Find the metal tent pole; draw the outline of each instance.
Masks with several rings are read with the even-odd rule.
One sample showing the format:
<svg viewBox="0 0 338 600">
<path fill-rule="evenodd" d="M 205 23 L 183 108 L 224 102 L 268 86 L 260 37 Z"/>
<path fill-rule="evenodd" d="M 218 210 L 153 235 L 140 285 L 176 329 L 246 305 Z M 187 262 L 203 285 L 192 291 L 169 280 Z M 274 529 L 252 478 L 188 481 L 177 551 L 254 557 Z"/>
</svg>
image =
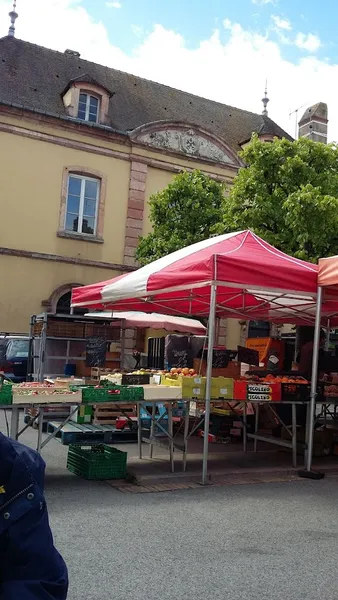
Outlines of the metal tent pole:
<svg viewBox="0 0 338 600">
<path fill-rule="evenodd" d="M 309 411 L 310 411 L 308 422 L 307 443 L 306 472 L 310 475 L 312 463 L 313 444 L 314 436 L 314 423 L 316 400 L 317 393 L 318 373 L 319 346 L 320 340 L 321 318 L 322 292 L 322 288 L 318 286 L 317 295 L 314 340 L 312 366 L 311 387 Z"/>
<path fill-rule="evenodd" d="M 207 483 L 207 472 L 208 450 L 208 441 L 210 417 L 210 406 L 211 388 L 212 372 L 213 350 L 215 338 L 216 307 L 216 293 L 217 287 L 215 283 L 211 284 L 209 317 L 208 326 L 208 341 L 207 364 L 206 396 L 205 411 L 204 434 L 203 460 L 202 481 L 203 486 Z"/>
<path fill-rule="evenodd" d="M 330 319 L 328 319 L 327 323 L 326 334 L 325 347 L 325 351 L 327 351 L 329 350 L 330 334 Z"/>
</svg>

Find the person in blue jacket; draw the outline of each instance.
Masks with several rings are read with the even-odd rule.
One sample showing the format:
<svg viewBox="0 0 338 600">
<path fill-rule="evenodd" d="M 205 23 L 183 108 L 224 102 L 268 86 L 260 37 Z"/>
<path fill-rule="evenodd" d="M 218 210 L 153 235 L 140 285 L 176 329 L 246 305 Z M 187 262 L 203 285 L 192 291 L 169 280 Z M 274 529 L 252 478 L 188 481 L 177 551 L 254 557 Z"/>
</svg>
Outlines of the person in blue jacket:
<svg viewBox="0 0 338 600">
<path fill-rule="evenodd" d="M 67 599 L 68 577 L 66 565 L 54 546 L 44 494 L 44 481 L 45 463 L 39 454 L 32 450 L 0 433 L 0 600 L 63 600 Z"/>
</svg>

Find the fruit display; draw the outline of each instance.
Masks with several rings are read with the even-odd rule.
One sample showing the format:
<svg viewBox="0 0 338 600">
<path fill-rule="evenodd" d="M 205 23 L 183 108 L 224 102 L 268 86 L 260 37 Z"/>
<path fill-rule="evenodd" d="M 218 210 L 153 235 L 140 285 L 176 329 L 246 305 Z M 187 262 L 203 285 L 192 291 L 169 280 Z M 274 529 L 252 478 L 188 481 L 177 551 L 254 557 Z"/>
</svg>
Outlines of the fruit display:
<svg viewBox="0 0 338 600">
<path fill-rule="evenodd" d="M 57 387 L 52 384 L 45 384 L 37 382 L 24 382 L 13 386 L 13 393 L 19 396 L 32 396 L 41 395 L 45 396 L 58 395 L 58 396 L 74 394 L 76 395 L 79 392 L 70 392 L 68 388 L 63 388 Z"/>
<path fill-rule="evenodd" d="M 338 385 L 334 385 L 326 385 L 324 388 L 324 395 L 327 397 L 338 397 Z"/>
<path fill-rule="evenodd" d="M 198 375 L 194 369 L 184 368 L 173 368 L 169 371 L 160 371 L 159 374 L 164 375 L 168 378 L 178 379 L 179 376 L 184 377 L 194 377 L 198 376 Z"/>
<path fill-rule="evenodd" d="M 240 379 L 251 381 L 269 383 L 297 384 L 309 384 L 309 381 L 304 378 L 300 376 L 296 376 L 292 377 L 283 375 L 277 375 L 269 374 L 262 377 L 255 375 L 249 375 Z"/>
</svg>

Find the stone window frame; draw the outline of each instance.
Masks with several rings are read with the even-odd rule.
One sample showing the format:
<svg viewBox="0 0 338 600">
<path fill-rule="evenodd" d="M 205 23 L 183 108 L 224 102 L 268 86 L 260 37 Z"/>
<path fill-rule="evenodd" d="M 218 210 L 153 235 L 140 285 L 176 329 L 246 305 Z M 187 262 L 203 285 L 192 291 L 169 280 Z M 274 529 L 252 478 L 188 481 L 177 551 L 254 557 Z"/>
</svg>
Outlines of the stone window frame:
<svg viewBox="0 0 338 600">
<path fill-rule="evenodd" d="M 96 243 L 103 243 L 104 218 L 107 184 L 107 178 L 105 174 L 100 171 L 85 167 L 76 165 L 70 165 L 63 168 L 61 191 L 61 197 L 59 219 L 59 225 L 57 233 L 58 237 Z M 67 204 L 68 180 L 71 175 L 76 175 L 82 177 L 88 177 L 96 179 L 100 181 L 99 200 L 97 211 L 96 230 L 95 235 L 91 234 L 72 232 L 65 229 L 66 210 Z"/>
</svg>

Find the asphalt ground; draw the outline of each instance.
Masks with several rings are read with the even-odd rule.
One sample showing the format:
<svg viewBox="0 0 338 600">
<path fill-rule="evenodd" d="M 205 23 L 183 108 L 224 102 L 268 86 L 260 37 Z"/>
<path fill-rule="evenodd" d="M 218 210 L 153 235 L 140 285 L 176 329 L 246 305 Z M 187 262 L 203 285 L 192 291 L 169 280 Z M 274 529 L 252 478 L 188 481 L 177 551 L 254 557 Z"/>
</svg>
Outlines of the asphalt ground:
<svg viewBox="0 0 338 600">
<path fill-rule="evenodd" d="M 135 494 L 122 493 L 103 482 L 87 482 L 67 472 L 65 465 L 67 449 L 54 440 L 44 448 L 43 455 L 47 463 L 46 494 L 55 543 L 67 562 L 70 581 L 69 600 L 180 600 L 225 600 L 338 600 L 338 582 L 336 572 L 338 561 L 338 480 L 332 478 L 319 481 L 302 480 L 291 482 L 212 487 L 159 493 Z M 31 429 L 22 437 L 25 443 L 33 446 L 37 436 Z M 0 430 L 5 432 L 5 424 L 1 419 Z"/>
</svg>

